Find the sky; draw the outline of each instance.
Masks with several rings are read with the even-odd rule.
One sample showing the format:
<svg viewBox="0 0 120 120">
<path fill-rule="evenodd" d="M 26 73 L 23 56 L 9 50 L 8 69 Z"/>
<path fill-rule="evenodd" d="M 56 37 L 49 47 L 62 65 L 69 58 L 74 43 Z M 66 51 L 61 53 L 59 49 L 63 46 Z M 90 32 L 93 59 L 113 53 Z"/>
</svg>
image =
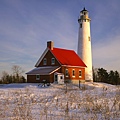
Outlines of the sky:
<svg viewBox="0 0 120 120">
<path fill-rule="evenodd" d="M 81 10 L 85 7 L 89 12 L 89 16 L 91 19 L 91 30 L 92 52 L 93 64 L 94 68 L 103 68 L 109 71 L 112 70 L 116 70 L 120 73 L 120 13 L 120 0 L 62 0 L 0 0 L 0 75 L 1 77 L 3 70 L 9 73 L 13 72 L 11 70 L 12 66 L 17 65 L 27 72 L 34 68 L 35 65 L 39 58 L 46 48 L 47 42 L 51 40 L 54 41 L 54 46 L 57 47 L 67 49 L 71 49 L 77 52 L 78 36 L 78 27 L 79 29 L 78 19 Z"/>
</svg>

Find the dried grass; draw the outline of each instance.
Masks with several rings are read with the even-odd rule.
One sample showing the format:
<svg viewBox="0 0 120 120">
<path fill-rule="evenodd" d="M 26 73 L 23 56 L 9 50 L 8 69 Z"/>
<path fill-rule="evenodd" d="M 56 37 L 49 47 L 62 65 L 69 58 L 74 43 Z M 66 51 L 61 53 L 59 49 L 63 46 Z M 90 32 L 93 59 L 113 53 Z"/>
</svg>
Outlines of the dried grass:
<svg viewBox="0 0 120 120">
<path fill-rule="evenodd" d="M 112 98 L 108 97 L 110 95 L 108 91 L 109 90 L 103 89 L 101 93 L 102 94 L 91 94 L 91 91 L 87 90 L 86 89 L 84 85 L 84 92 L 83 89 L 75 89 L 71 90 L 68 89 L 67 93 L 64 93 L 65 89 L 59 89 L 53 92 L 52 92 L 48 95 L 39 91 L 36 93 L 37 90 L 33 89 L 35 88 L 27 88 L 18 90 L 4 91 L 0 91 L 0 116 L 1 120 L 62 120 L 60 119 L 69 120 L 99 120 L 119 120 L 120 116 L 120 87 L 117 88 L 114 94 L 115 94 Z"/>
</svg>

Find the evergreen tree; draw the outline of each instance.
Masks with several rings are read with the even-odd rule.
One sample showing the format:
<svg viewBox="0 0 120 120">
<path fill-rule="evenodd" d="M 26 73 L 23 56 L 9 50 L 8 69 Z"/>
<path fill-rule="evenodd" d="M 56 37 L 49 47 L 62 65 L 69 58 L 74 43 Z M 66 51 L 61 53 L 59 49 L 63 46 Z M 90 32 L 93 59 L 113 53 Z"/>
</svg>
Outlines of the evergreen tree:
<svg viewBox="0 0 120 120">
<path fill-rule="evenodd" d="M 114 82 L 117 86 L 118 85 L 120 78 L 119 80 L 120 77 L 118 72 L 116 71 L 115 70 L 114 77 Z"/>
<path fill-rule="evenodd" d="M 103 69 L 104 68 L 99 68 L 97 72 L 98 76 L 98 78 L 100 81 L 101 82 L 107 82 L 108 80 L 108 75 L 107 70 Z"/>
<path fill-rule="evenodd" d="M 109 73 L 108 83 L 113 84 L 114 78 L 115 78 L 114 71 L 112 69 Z"/>
</svg>

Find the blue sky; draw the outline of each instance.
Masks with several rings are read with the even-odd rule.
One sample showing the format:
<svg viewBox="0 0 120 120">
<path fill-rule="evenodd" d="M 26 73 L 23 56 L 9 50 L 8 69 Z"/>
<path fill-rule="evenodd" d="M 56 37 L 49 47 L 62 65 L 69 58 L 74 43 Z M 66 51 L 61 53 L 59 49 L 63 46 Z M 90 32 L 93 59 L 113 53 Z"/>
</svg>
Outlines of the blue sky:
<svg viewBox="0 0 120 120">
<path fill-rule="evenodd" d="M 120 42 L 120 9 L 119 4 L 120 6 L 120 0 L 61 0 L 0 0 L 0 75 L 4 70 L 11 74 L 11 67 L 14 65 L 19 65 L 27 72 L 32 69 L 39 58 L 45 49 L 46 47 L 46 42 L 50 40 L 54 41 L 55 47 L 77 50 L 78 36 L 78 29 L 79 25 L 77 21 L 80 11 L 85 7 L 89 12 L 89 16 L 91 19 L 91 33 L 93 57 L 93 65 L 95 68 L 102 67 L 108 70 L 116 70 L 120 72 L 120 46 L 119 48 Z"/>
</svg>

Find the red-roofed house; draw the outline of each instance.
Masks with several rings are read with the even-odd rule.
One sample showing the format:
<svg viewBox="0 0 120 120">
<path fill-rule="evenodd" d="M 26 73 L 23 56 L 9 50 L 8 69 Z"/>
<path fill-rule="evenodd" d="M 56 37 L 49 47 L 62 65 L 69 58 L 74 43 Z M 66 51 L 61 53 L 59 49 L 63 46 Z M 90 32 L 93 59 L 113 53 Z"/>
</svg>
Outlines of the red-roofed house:
<svg viewBox="0 0 120 120">
<path fill-rule="evenodd" d="M 39 83 L 43 81 L 44 80 L 51 83 L 56 82 L 58 82 L 58 80 L 63 79 L 66 81 L 78 82 L 79 80 L 84 81 L 85 79 L 85 69 L 86 65 L 84 63 L 76 53 L 72 50 L 63 49 L 59 48 L 55 48 L 52 41 L 48 41 L 50 42 L 47 42 L 47 47 L 37 62 L 35 66 L 36 68 L 27 73 L 27 82 L 32 83 Z"/>
</svg>

